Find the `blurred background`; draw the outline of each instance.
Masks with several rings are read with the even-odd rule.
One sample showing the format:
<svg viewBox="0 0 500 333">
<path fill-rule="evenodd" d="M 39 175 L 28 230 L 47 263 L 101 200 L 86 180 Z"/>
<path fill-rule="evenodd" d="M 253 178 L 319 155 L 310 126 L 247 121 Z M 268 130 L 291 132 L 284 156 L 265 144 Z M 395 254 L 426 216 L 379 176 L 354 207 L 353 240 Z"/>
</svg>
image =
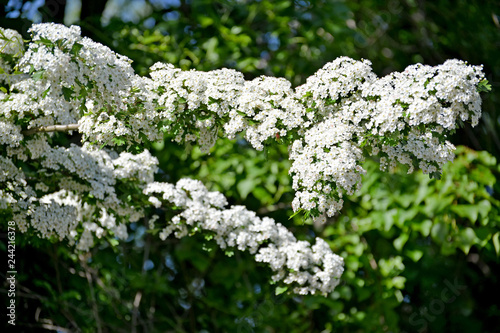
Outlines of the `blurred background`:
<svg viewBox="0 0 500 333">
<path fill-rule="evenodd" d="M 289 227 L 299 239 L 323 238 L 347 261 L 342 283 L 329 297 L 276 294 L 276 285 L 268 284 L 272 272 L 245 253 L 220 251 L 213 242 L 198 235 L 180 240 L 172 238 L 163 243 L 149 231 L 147 221 L 132 224 L 128 241 L 120 244 L 104 241 L 87 254 L 74 255 L 66 245 L 24 238 L 18 249 L 18 327 L 25 331 L 46 330 L 96 332 L 497 332 L 500 322 L 500 306 L 493 295 L 500 275 L 500 187 L 499 183 L 500 129 L 500 5 L 499 1 L 429 1 L 417 0 L 297 1 L 107 0 L 46 0 L 26 1 L 8 0 L 0 8 L 0 27 L 16 29 L 25 35 L 33 22 L 54 22 L 80 25 L 83 34 L 132 59 L 137 74 L 147 75 L 149 67 L 158 61 L 171 63 L 183 69 L 212 70 L 224 67 L 238 69 L 248 80 L 262 75 L 286 77 L 295 87 L 328 62 L 340 56 L 369 59 L 379 77 L 417 63 L 436 65 L 455 57 L 476 65 L 482 64 L 493 91 L 483 96 L 483 117 L 474 129 L 467 124 L 450 139 L 458 147 L 456 162 L 447 166 L 441 180 L 432 180 L 421 174 L 381 173 L 375 160 L 366 160 L 367 173 L 362 190 L 348 199 L 341 214 L 321 226 L 299 217 L 289 219 L 293 194 L 288 173 L 287 146 L 270 147 L 264 152 L 255 152 L 242 138 L 234 141 L 220 139 L 210 155 L 202 155 L 197 147 L 180 147 L 165 138 L 165 142 L 150 147 L 160 161 L 158 180 L 173 182 L 183 177 L 195 178 L 229 197 L 230 204 L 242 204 L 264 216 L 270 216 Z"/>
</svg>

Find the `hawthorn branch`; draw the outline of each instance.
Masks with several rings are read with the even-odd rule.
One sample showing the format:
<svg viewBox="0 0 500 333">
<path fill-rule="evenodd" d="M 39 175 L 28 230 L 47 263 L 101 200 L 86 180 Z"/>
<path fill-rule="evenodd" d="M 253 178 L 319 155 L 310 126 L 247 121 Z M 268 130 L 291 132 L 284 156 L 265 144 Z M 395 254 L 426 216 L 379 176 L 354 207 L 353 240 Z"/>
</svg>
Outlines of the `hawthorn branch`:
<svg viewBox="0 0 500 333">
<path fill-rule="evenodd" d="M 79 124 L 67 124 L 65 125 L 54 125 L 37 127 L 22 131 L 22 134 L 26 136 L 29 135 L 42 132 L 55 132 L 57 131 L 62 132 L 74 130 L 78 130 L 79 126 Z"/>
</svg>

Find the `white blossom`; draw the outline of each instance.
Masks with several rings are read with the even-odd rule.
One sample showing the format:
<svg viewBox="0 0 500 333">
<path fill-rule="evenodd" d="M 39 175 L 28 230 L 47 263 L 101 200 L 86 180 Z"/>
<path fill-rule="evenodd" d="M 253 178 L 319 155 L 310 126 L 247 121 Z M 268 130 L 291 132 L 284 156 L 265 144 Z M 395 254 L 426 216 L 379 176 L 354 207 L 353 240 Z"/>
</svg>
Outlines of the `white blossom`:
<svg viewBox="0 0 500 333">
<path fill-rule="evenodd" d="M 449 60 L 435 67 L 418 64 L 380 78 L 373 74 L 370 62 L 341 57 L 325 65 L 296 89 L 286 79 L 262 76 L 247 82 L 241 73 L 229 68 L 206 72 L 181 70 L 170 64 L 158 63 L 150 67 L 150 77 L 140 77 L 134 73 L 129 59 L 81 35 L 79 27 L 46 23 L 33 25 L 29 31 L 33 39 L 25 46 L 20 34 L 12 30 L 0 28 L 0 122 L 0 203 L 0 209 L 15 222 L 20 231 L 33 233 L 44 238 L 66 240 L 79 251 L 88 251 L 98 239 L 109 235 L 118 239 L 128 239 L 127 224 L 138 221 L 156 210 L 170 211 L 175 215 L 167 222 L 155 215 L 147 220 L 151 229 L 160 228 L 159 238 L 164 240 L 172 234 L 179 238 L 200 231 L 212 236 L 221 248 L 230 247 L 251 252 L 257 261 L 268 264 L 274 272 L 272 279 L 291 285 L 295 294 L 329 293 L 336 287 L 343 270 L 343 259 L 331 251 L 326 241 L 317 238 L 314 245 L 298 240 L 282 225 L 269 218 L 261 218 L 241 206 L 226 207 L 228 202 L 222 194 L 208 191 L 199 181 L 184 179 L 175 184 L 155 182 L 154 176 L 158 169 L 158 160 L 147 150 L 134 154 L 124 151 L 119 154 L 108 148 L 118 145 L 136 149 L 141 143 L 163 140 L 165 132 L 177 143 L 198 144 L 203 152 L 209 152 L 219 136 L 234 138 L 240 134 L 258 151 L 274 141 L 289 144 L 290 173 L 295 194 L 292 204 L 293 210 L 309 213 L 320 223 L 341 210 L 344 195 L 353 193 L 360 188 L 363 174 L 362 162 L 367 155 L 379 156 L 381 170 L 394 169 L 398 164 L 407 165 L 409 173 L 418 168 L 429 174 L 439 173 L 444 164 L 453 160 L 455 147 L 447 140 L 447 134 L 461 122 L 468 121 L 476 125 L 481 114 L 481 101 L 478 88 L 484 78 L 481 66 L 472 66 L 460 60 Z M 46 126 L 78 124 L 85 143 L 62 146 L 52 145 L 53 132 L 45 132 Z"/>
<path fill-rule="evenodd" d="M 154 195 L 165 204 L 173 204 L 182 210 L 160 233 L 160 238 L 165 239 L 173 232 L 178 238 L 186 236 L 189 230 L 202 230 L 206 232 L 212 232 L 216 241 L 221 248 L 234 247 L 241 251 L 247 250 L 255 255 L 256 261 L 269 264 L 272 270 L 277 272 L 283 282 L 294 286 L 295 291 L 302 294 L 317 293 L 328 294 L 339 283 L 339 279 L 343 271 L 343 259 L 333 253 L 324 240 L 317 238 L 315 245 L 311 247 L 309 243 L 304 241 L 298 241 L 291 232 L 282 225 L 269 218 L 260 218 L 254 213 L 241 206 L 233 206 L 225 210 L 226 199 L 218 192 L 209 192 L 201 182 L 182 178 L 176 185 L 155 182 L 148 185 L 143 191 L 146 195 Z M 308 273 L 312 270 L 315 274 Z"/>
</svg>

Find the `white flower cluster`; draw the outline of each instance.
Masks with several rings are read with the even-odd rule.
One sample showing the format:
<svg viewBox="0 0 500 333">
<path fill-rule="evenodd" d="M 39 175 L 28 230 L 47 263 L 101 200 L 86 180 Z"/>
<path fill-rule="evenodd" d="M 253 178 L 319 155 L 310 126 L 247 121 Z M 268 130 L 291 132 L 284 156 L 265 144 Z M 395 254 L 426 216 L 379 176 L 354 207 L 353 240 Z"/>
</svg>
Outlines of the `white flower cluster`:
<svg viewBox="0 0 500 333">
<path fill-rule="evenodd" d="M 24 190 L 27 184 L 26 182 L 25 175 L 10 159 L 0 156 L 0 184 L 3 184 L 0 187 L 0 209 L 4 210 L 17 203 L 17 197 L 23 198 L 27 198 L 32 192 L 26 193 Z M 19 208 L 21 209 L 25 208 L 25 206 Z"/>
<path fill-rule="evenodd" d="M 240 88 L 244 82 L 243 75 L 233 70 L 225 69 L 214 71 L 208 73 L 193 71 L 184 72 L 169 65 L 157 63 L 151 69 L 151 78 L 148 82 L 148 89 L 153 93 L 150 97 L 159 110 L 159 119 L 164 125 L 164 129 L 174 135 L 177 142 L 188 142 L 197 140 L 202 150 L 208 151 L 218 137 L 218 128 L 220 124 L 215 122 L 216 118 L 221 118 L 233 108 Z"/>
<path fill-rule="evenodd" d="M 175 141 L 180 142 L 197 141 L 203 151 L 208 151 L 214 144 L 219 134 L 219 129 L 223 130 L 224 135 L 233 139 L 237 133 L 244 132 L 247 139 L 257 150 L 263 150 L 263 142 L 277 134 L 285 136 L 288 130 L 295 128 L 303 123 L 302 118 L 305 114 L 305 109 L 294 97 L 290 82 L 284 79 L 268 77 L 260 77 L 251 81 L 245 81 L 241 73 L 228 69 L 217 70 L 208 72 L 190 71 L 182 71 L 169 64 L 156 63 L 151 69 L 151 80 L 148 80 L 148 87 L 151 94 L 149 102 L 159 109 L 159 121 L 163 123 L 165 130 L 175 135 Z"/>
<path fill-rule="evenodd" d="M 199 181 L 182 179 L 176 185 L 154 182 L 153 177 L 158 161 L 146 151 L 138 155 L 109 153 L 87 144 L 82 147 L 77 146 L 50 148 L 36 159 L 46 168 L 36 181 L 50 183 L 48 179 L 57 178 L 59 182 L 51 187 L 35 185 L 36 191 L 50 193 L 38 195 L 11 161 L 0 156 L 1 171 L 0 182 L 9 184 L 7 191 L 0 192 L 0 210 L 12 205 L 18 228 L 22 231 L 32 230 L 43 238 L 67 239 L 80 250 L 87 250 L 93 246 L 95 237 L 100 238 L 110 232 L 116 237 L 122 239 L 127 238 L 126 223 L 136 221 L 145 215 L 144 209 L 134 209 L 118 198 L 122 195 L 115 184 L 120 181 L 128 181 L 138 185 L 154 208 L 174 206 L 174 211 L 181 210 L 179 214 L 175 215 L 160 234 L 160 238 L 164 239 L 173 231 L 177 237 L 183 237 L 196 230 L 212 232 L 220 248 L 235 247 L 239 250 L 249 250 L 259 262 L 267 262 L 275 273 L 273 279 L 294 286 L 294 292 L 301 294 L 318 293 L 327 294 L 335 288 L 343 271 L 343 259 L 333 253 L 325 241 L 318 239 L 313 247 L 307 242 L 298 240 L 282 225 L 269 218 L 262 218 L 240 206 L 223 209 L 228 202 L 222 194 L 208 191 Z M 94 206 L 85 201 L 89 198 L 97 199 Z M 65 174 L 77 176 L 65 179 Z M 157 215 L 150 224 L 157 220 Z"/>
<path fill-rule="evenodd" d="M 168 64 L 155 64 L 151 69 L 151 79 L 134 76 L 129 60 L 86 38 L 81 38 L 78 26 L 68 28 L 53 24 L 40 24 L 32 27 L 33 39 L 18 65 L 26 74 L 18 76 L 10 86 L 15 90 L 3 103 L 5 119 L 9 120 L 16 115 L 30 119 L 26 128 L 79 121 L 79 131 L 88 140 L 102 144 L 134 144 L 147 140 L 152 141 L 161 139 L 164 131 L 171 134 L 177 142 L 197 142 L 203 151 L 209 151 L 220 134 L 233 139 L 237 133 L 243 133 L 252 146 L 260 150 L 273 138 L 290 143 L 291 174 L 296 195 L 293 205 L 295 211 L 302 210 L 311 212 L 313 216 L 334 215 L 342 206 L 343 193 L 352 194 L 361 184 L 361 175 L 365 172 L 360 165 L 365 155 L 380 155 L 381 169 L 394 168 L 397 163 L 406 164 L 411 172 L 417 167 L 428 173 L 440 173 L 443 164 L 453 159 L 453 146 L 446 139 L 446 131 L 455 129 L 457 122 L 469 120 L 475 125 L 480 115 L 481 100 L 476 88 L 484 76 L 479 66 L 470 66 L 461 61 L 451 60 L 437 67 L 418 65 L 408 67 L 405 71 L 378 78 L 372 71 L 369 60 L 359 61 L 343 57 L 326 65 L 299 87 L 292 89 L 290 82 L 282 78 L 262 77 L 246 82 L 241 73 L 228 69 L 205 72 L 179 70 Z M 2 143 L 10 145 L 12 155 L 22 138 L 20 125 L 0 119 L 0 128 L 10 140 L 2 139 Z"/>
<path fill-rule="evenodd" d="M 182 179 L 175 186 L 167 183 L 152 183 L 147 185 L 143 192 L 147 195 L 151 195 L 150 202 L 174 206 L 182 211 L 173 217 L 171 223 L 161 231 L 160 236 L 163 240 L 173 232 L 177 238 L 183 237 L 194 231 L 207 231 L 213 233 L 213 237 L 221 248 L 234 247 L 241 251 L 247 250 L 255 255 L 256 261 L 267 263 L 275 273 L 273 280 L 291 284 L 295 293 L 302 294 L 329 293 L 336 287 L 343 270 L 343 259 L 332 252 L 327 243 L 320 238 L 316 238 L 316 244 L 311 247 L 307 241 L 298 241 L 289 230 L 282 225 L 269 218 L 260 218 L 254 213 L 241 206 L 233 206 L 228 209 L 223 209 L 227 202 L 222 194 L 215 192 L 209 192 L 201 182 L 193 180 Z"/>
<path fill-rule="evenodd" d="M 24 75 L 10 75 L 10 98 L 2 103 L 4 118 L 16 117 L 29 119 L 26 129 L 43 126 L 71 124 L 83 121 L 79 131 L 94 141 L 106 142 L 118 135 L 126 135 L 133 138 L 142 127 L 134 128 L 132 123 L 126 125 L 116 118 L 117 114 L 130 112 L 130 107 L 135 100 L 131 90 L 136 78 L 128 58 L 114 53 L 109 48 L 80 35 L 80 28 L 76 26 L 68 28 L 57 24 L 50 23 L 33 25 L 30 30 L 33 37 L 28 49 L 19 60 L 16 66 Z M 99 126 L 87 126 L 82 115 L 100 113 L 102 122 Z M 10 144 L 16 145 L 20 140 L 14 141 Z"/>
<path fill-rule="evenodd" d="M 100 238 L 109 231 L 117 238 L 125 240 L 128 236 L 125 223 L 134 222 L 144 216 L 144 209 L 135 207 L 119 198 L 122 194 L 116 189 L 119 182 L 123 184 L 130 183 L 140 187 L 153 181 L 153 175 L 157 168 L 158 160 L 146 151 L 137 155 L 126 153 L 118 154 L 97 149 L 86 143 L 83 147 L 72 145 L 68 148 L 60 147 L 49 147 L 40 155 L 25 159 L 29 163 L 36 163 L 44 169 L 37 170 L 37 177 L 27 176 L 14 165 L 15 158 L 11 159 L 0 157 L 0 183 L 5 184 L 6 188 L 0 192 L 0 209 L 10 209 L 19 229 L 24 232 L 32 230 L 41 238 L 56 237 L 61 240 L 65 238 L 76 244 L 78 249 L 87 250 L 93 245 L 94 237 Z M 77 232 L 80 227 L 83 231 Z"/>
<path fill-rule="evenodd" d="M 26 49 L 18 32 L 0 28 L 0 160 L 0 210 L 8 211 L 22 231 L 33 231 L 42 237 L 71 240 L 79 250 L 88 250 L 96 238 L 111 235 L 123 239 L 127 237 L 126 223 L 137 221 L 154 208 L 182 209 L 159 235 L 163 238 L 173 232 L 179 237 L 196 230 L 212 233 L 221 247 L 235 247 L 256 254 L 256 260 L 268 263 L 276 273 L 275 279 L 293 285 L 298 293 L 330 292 L 335 286 L 342 271 L 342 259 L 332 253 L 325 242 L 318 239 L 314 246 L 297 240 L 280 224 L 266 218 L 261 219 L 242 207 L 223 208 L 226 202 L 222 195 L 209 192 L 198 182 L 182 180 L 177 185 L 154 183 L 158 162 L 148 151 L 138 154 L 100 150 L 93 145 L 57 147 L 52 145 L 53 132 L 44 132 L 47 127 L 79 123 L 78 130 L 86 141 L 105 146 L 141 144 L 146 141 L 162 140 L 165 132 L 180 143 L 197 142 L 207 153 L 220 135 L 233 138 L 241 132 L 254 148 L 261 150 L 274 140 L 288 144 L 292 166 L 290 170 L 296 195 L 292 203 L 294 211 L 303 210 L 322 221 L 341 210 L 343 194 L 351 194 L 361 186 L 361 175 L 366 172 L 360 165 L 366 155 L 378 155 L 382 169 L 392 169 L 399 163 L 408 166 L 409 172 L 419 167 L 426 173 L 439 173 L 444 163 L 453 160 L 454 146 L 446 140 L 446 133 L 456 128 L 458 122 L 469 121 L 475 126 L 481 114 L 481 102 L 478 89 L 484 78 L 481 67 L 469 65 L 459 60 L 450 60 L 439 66 L 412 65 L 402 72 L 379 78 L 372 72 L 370 61 L 358 61 L 344 57 L 327 64 L 301 86 L 294 89 L 286 79 L 263 76 L 247 82 L 238 71 L 225 69 L 208 72 L 182 71 L 169 64 L 154 64 L 149 78 L 135 75 L 128 58 L 117 54 L 104 46 L 80 35 L 80 28 L 51 24 L 36 24 L 30 30 L 32 38 Z M 158 217 L 149 220 L 154 227 Z"/>
<path fill-rule="evenodd" d="M 0 54 L 4 54 L 10 57 L 19 58 L 23 54 L 24 50 L 24 43 L 21 35 L 16 31 L 0 27 Z M 0 57 L 0 81 L 6 80 L 12 71 L 12 64 Z M 2 98 L 2 92 L 0 92 L 0 98 Z"/>
<path fill-rule="evenodd" d="M 290 172 L 293 177 L 293 186 L 297 192 L 293 204 L 294 210 L 304 209 L 324 220 L 324 214 L 331 216 L 342 208 L 342 193 L 352 194 L 361 184 L 361 176 L 365 172 L 360 165 L 365 154 L 380 155 L 381 169 L 395 168 L 397 162 L 408 165 L 409 173 L 417 166 L 425 173 L 439 173 L 445 163 L 453 160 L 455 147 L 446 140 L 445 130 L 453 130 L 459 120 L 463 121 L 470 120 L 473 125 L 477 124 L 480 113 L 481 101 L 478 90 L 478 84 L 484 77 L 481 66 L 470 66 L 459 60 L 450 60 L 439 66 L 433 67 L 418 64 L 408 67 L 403 73 L 395 73 L 379 79 L 372 72 L 368 61 L 359 62 L 348 58 L 340 58 L 326 65 L 296 90 L 309 112 L 314 112 L 316 120 L 313 125 L 305 130 L 303 137 L 292 143 L 289 156 L 293 162 Z"/>
<path fill-rule="evenodd" d="M 366 154 L 381 154 L 381 168 L 395 167 L 397 162 L 408 165 L 410 173 L 416 166 L 426 173 L 440 172 L 444 163 L 453 160 L 453 146 L 446 139 L 445 130 L 454 130 L 458 120 L 470 120 L 475 125 L 480 114 L 480 97 L 476 87 L 483 78 L 481 68 L 456 60 L 434 67 L 418 65 L 408 67 L 403 73 L 395 73 L 380 79 L 373 73 L 369 61 L 357 61 L 343 57 L 326 65 L 294 91 L 288 81 L 279 78 L 261 77 L 251 81 L 244 81 L 242 75 L 232 70 L 222 70 L 210 72 L 182 71 L 170 65 L 158 64 L 152 67 L 150 90 L 154 93 L 150 103 L 161 108 L 159 120 L 167 124 L 167 130 L 176 134 L 176 141 L 197 141 L 206 152 L 214 143 L 220 127 L 224 136 L 231 138 L 242 132 L 255 149 L 262 149 L 267 139 L 291 137 L 290 158 L 293 162 L 291 171 L 296 196 L 293 203 L 294 210 L 311 211 L 314 216 L 333 215 L 341 209 L 343 193 L 351 194 L 361 186 L 361 175 L 365 173 L 360 164 Z"/>
<path fill-rule="evenodd" d="M 23 54 L 24 50 L 24 44 L 22 36 L 17 31 L 9 29 L 5 29 L 0 27 L 0 53 L 1 53 L 13 56 L 19 56 Z"/>
</svg>

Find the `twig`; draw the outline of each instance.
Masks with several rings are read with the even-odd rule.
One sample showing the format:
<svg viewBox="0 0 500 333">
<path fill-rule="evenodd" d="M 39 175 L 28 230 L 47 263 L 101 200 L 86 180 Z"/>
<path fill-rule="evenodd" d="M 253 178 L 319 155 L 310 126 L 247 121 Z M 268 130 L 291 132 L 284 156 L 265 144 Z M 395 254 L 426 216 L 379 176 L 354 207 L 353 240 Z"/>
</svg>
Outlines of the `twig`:
<svg viewBox="0 0 500 333">
<path fill-rule="evenodd" d="M 41 328 L 52 331 L 65 332 L 70 332 L 72 331 L 63 327 L 58 326 L 48 323 L 36 324 L 24 323 L 20 323 L 20 326 L 24 327 L 35 328 L 38 330 Z"/>
<path fill-rule="evenodd" d="M 139 289 L 136 293 L 133 303 L 132 318 L 132 327 L 131 332 L 134 333 L 137 331 L 137 327 L 139 318 L 139 308 L 143 293 L 142 294 L 142 290 Z M 145 265 L 147 261 L 148 259 L 149 261 L 149 255 L 151 243 L 149 235 L 146 234 L 146 241 L 144 247 L 143 259 L 143 263 L 141 273 L 142 277 L 146 275 Z M 145 219 L 144 222 L 146 222 Z"/>
<path fill-rule="evenodd" d="M 53 264 L 56 272 L 56 279 L 59 295 L 63 295 L 63 291 L 61 279 L 59 267 L 59 260 L 57 254 L 57 248 L 55 244 L 54 244 L 52 248 L 53 251 L 50 251 L 50 256 L 51 254 Z M 70 322 L 75 328 L 79 328 L 71 312 L 65 310 L 68 306 L 68 302 L 65 300 L 60 300 L 63 304 L 64 309 L 60 311 Z"/>
<path fill-rule="evenodd" d="M 53 132 L 58 131 L 63 132 L 67 131 L 76 130 L 79 128 L 79 124 L 69 124 L 65 125 L 57 125 L 43 126 L 30 129 L 23 131 L 22 132 L 23 135 L 30 135 L 41 132 Z"/>
<path fill-rule="evenodd" d="M 98 333 L 101 333 L 102 331 L 101 321 L 99 315 L 97 302 L 94 291 L 93 285 L 93 281 L 90 269 L 89 268 L 86 263 L 86 261 L 88 258 L 81 255 L 79 257 L 81 265 L 85 270 L 85 275 L 87 279 L 89 286 L 91 298 L 91 302 L 92 308 L 94 314 L 94 318 L 96 322 L 97 330 Z"/>
</svg>

